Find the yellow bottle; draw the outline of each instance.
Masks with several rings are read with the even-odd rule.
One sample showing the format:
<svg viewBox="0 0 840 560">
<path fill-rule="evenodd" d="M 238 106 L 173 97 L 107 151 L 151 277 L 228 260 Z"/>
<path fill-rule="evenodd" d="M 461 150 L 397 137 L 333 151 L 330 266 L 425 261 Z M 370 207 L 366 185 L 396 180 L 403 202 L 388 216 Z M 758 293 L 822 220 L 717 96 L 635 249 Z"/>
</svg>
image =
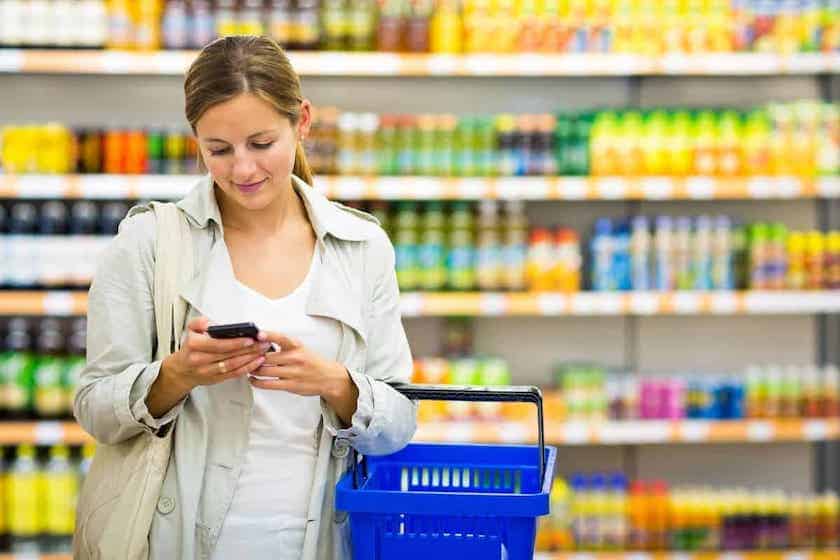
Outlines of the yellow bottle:
<svg viewBox="0 0 840 560">
<path fill-rule="evenodd" d="M 33 445 L 25 444 L 18 447 L 15 461 L 7 474 L 5 492 L 8 520 L 8 532 L 11 538 L 13 546 L 18 543 L 24 546 L 36 542 L 43 529 L 44 517 L 42 494 L 42 479 L 35 458 L 35 449 Z"/>
<path fill-rule="evenodd" d="M 431 52 L 436 53 L 456 54 L 461 52 L 463 48 L 462 43 L 462 17 L 460 0 L 439 0 L 431 22 Z"/>
<path fill-rule="evenodd" d="M 788 267 L 786 275 L 786 288 L 794 290 L 804 290 L 806 283 L 806 238 L 804 233 L 800 232 L 791 232 L 787 239 Z"/>
<path fill-rule="evenodd" d="M 79 489 L 77 477 L 69 462 L 69 449 L 65 446 L 59 445 L 53 447 L 50 451 L 50 458 L 43 475 L 45 521 L 44 528 L 45 532 L 58 548 L 70 545 L 75 524 L 75 512 Z"/>
</svg>

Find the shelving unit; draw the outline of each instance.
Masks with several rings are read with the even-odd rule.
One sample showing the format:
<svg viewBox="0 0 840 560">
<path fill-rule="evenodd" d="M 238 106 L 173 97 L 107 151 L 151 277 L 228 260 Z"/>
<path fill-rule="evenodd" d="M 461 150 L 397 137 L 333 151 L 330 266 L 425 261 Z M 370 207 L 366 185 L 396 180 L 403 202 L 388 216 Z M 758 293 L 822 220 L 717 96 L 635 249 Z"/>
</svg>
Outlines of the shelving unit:
<svg viewBox="0 0 840 560">
<path fill-rule="evenodd" d="M 690 444 L 805 442 L 827 441 L 840 439 L 840 418 L 772 420 L 706 421 L 619 421 L 609 422 L 555 421 L 549 414 L 546 418 L 546 440 L 547 444 L 569 446 L 603 445 Z M 538 441 L 532 419 L 527 420 L 419 422 L 415 440 L 428 442 L 533 443 Z M 80 445 L 94 440 L 73 421 L 43 421 L 31 422 L 7 421 L 0 424 L 0 445 L 16 445 L 26 443 L 41 445 L 65 444 Z"/>
<path fill-rule="evenodd" d="M 403 293 L 401 307 L 412 348 L 418 357 L 438 352 L 443 316 L 474 316 L 476 353 L 502 356 L 511 364 L 515 383 L 551 384 L 551 366 L 558 361 L 596 361 L 630 371 L 741 371 L 746 364 L 767 361 L 785 364 L 840 362 L 840 292 L 672 293 Z M 488 113 L 501 112 L 539 112 L 596 107 L 721 106 L 811 97 L 837 101 L 840 90 L 840 55 L 734 54 L 653 58 L 633 55 L 402 55 L 369 53 L 291 52 L 292 63 L 304 79 L 304 92 L 318 105 L 339 105 L 348 111 Z M 597 177 L 513 178 L 365 177 L 317 177 L 315 186 L 332 198 L 351 200 L 473 200 L 486 198 L 526 200 L 529 219 L 536 225 L 570 224 L 582 232 L 599 215 L 724 213 L 786 221 L 799 229 L 840 229 L 840 177 Z M 678 484 L 755 485 L 801 492 L 840 489 L 840 418 L 802 420 L 706 422 L 691 421 L 547 422 L 547 442 L 562 445 L 558 466 L 562 475 L 577 470 L 622 470 L 632 477 L 662 478 Z M 74 125 L 113 124 L 141 127 L 182 122 L 181 75 L 196 53 L 37 50 L 0 50 L 0 90 L 15 90 L 19 105 L 0 107 L 0 122 L 56 120 Z M 196 176 L 0 176 L 0 198 L 178 199 L 193 185 Z M 840 550 L 706 553 L 538 553 L 534 560 L 840 560 Z M 419 440 L 520 443 L 536 439 L 530 422 L 509 419 L 501 422 L 425 422 L 418 429 Z M 83 292 L 50 291 L 38 292 L 0 291 L 0 315 L 73 315 L 85 313 L 88 300 Z M 84 444 L 89 438 L 72 422 L 0 423 L 0 446 L 24 442 Z M 92 104 L 91 87 L 102 93 Z M 54 91 L 61 91 L 61 104 L 54 103 Z M 50 560 L 67 560 L 67 556 L 41 556 Z"/>
<path fill-rule="evenodd" d="M 840 312 L 840 291 L 816 291 L 812 292 L 790 291 L 768 292 L 753 291 L 731 292 L 686 292 L 667 293 L 649 292 L 603 293 L 593 292 L 565 293 L 515 292 L 511 293 L 477 292 L 404 292 L 401 297 L 401 310 L 404 317 L 481 316 L 594 316 L 741 315 L 796 315 Z M 0 315 L 82 315 L 87 310 L 87 293 L 79 291 L 26 291 L 0 290 Z"/>
<path fill-rule="evenodd" d="M 315 186 L 330 198 L 344 200 L 441 200 L 514 199 L 534 201 L 577 201 L 748 200 L 832 198 L 840 197 L 840 177 L 801 178 L 797 177 L 736 177 L 728 178 L 706 177 L 545 177 L 474 178 L 321 176 L 315 178 Z M 200 177 L 190 175 L 0 175 L 0 198 L 87 198 L 92 199 L 125 198 L 129 199 L 160 198 L 174 199 L 186 194 Z"/>
</svg>

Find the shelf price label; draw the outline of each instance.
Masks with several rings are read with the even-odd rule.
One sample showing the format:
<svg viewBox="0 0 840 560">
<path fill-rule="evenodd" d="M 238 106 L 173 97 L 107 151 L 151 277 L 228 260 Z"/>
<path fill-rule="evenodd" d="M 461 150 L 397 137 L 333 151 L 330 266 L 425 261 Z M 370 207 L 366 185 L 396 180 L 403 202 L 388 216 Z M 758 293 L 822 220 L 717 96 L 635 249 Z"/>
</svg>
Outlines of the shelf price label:
<svg viewBox="0 0 840 560">
<path fill-rule="evenodd" d="M 573 421 L 567 423 L 563 426 L 562 433 L 563 443 L 573 445 L 585 444 L 590 442 L 591 438 L 589 428 L 585 422 Z"/>
<path fill-rule="evenodd" d="M 458 179 L 456 185 L 456 191 L 461 199 L 480 199 L 488 197 L 489 189 L 489 183 L 487 179 L 477 178 L 464 178 L 462 179 Z"/>
<path fill-rule="evenodd" d="M 35 424 L 34 435 L 35 443 L 39 445 L 55 445 L 63 442 L 64 438 L 64 431 L 60 422 L 39 422 Z"/>
<path fill-rule="evenodd" d="M 818 441 L 825 440 L 828 436 L 828 426 L 826 422 L 821 420 L 809 420 L 804 423 L 803 428 L 803 434 L 804 438 L 810 441 Z"/>
<path fill-rule="evenodd" d="M 508 301 L 507 296 L 500 294 L 482 294 L 479 302 L 480 312 L 483 315 L 496 316 L 505 314 L 508 308 Z"/>
<path fill-rule="evenodd" d="M 769 422 L 759 421 L 748 422 L 747 433 L 747 438 L 751 441 L 771 441 L 775 435 L 775 428 L 773 424 Z"/>
<path fill-rule="evenodd" d="M 675 188 L 674 181 L 661 177 L 649 177 L 641 180 L 641 189 L 645 199 L 652 200 L 665 200 L 673 197 Z"/>
<path fill-rule="evenodd" d="M 607 178 L 602 178 L 597 180 L 597 189 L 601 198 L 609 200 L 618 200 L 627 198 L 628 182 L 624 179 L 616 177 L 609 177 Z"/>
<path fill-rule="evenodd" d="M 715 198 L 715 188 L 716 184 L 715 180 L 707 177 L 688 177 L 685 182 L 685 187 L 690 199 L 698 199 L 705 200 Z"/>
<path fill-rule="evenodd" d="M 558 191 L 557 198 L 564 200 L 583 200 L 587 198 L 588 190 L 587 179 L 583 178 L 573 178 L 562 178 L 558 181 L 557 188 Z"/>
<path fill-rule="evenodd" d="M 73 314 L 74 310 L 74 301 L 71 293 L 67 292 L 48 292 L 43 298 L 42 306 L 43 310 L 46 315 L 55 315 L 64 316 Z"/>
<path fill-rule="evenodd" d="M 537 298 L 537 307 L 542 315 L 550 316 L 563 315 L 567 312 L 568 298 L 563 294 L 540 294 Z"/>
<path fill-rule="evenodd" d="M 529 438 L 529 430 L 522 422 L 504 422 L 498 428 L 498 438 L 501 442 L 514 444 L 527 442 Z"/>
<path fill-rule="evenodd" d="M 421 315 L 423 308 L 423 295 L 418 293 L 402 293 L 400 299 L 400 307 L 402 315 L 405 316 L 412 317 Z"/>
<path fill-rule="evenodd" d="M 20 72 L 24 67 L 24 62 L 25 58 L 21 50 L 15 49 L 0 49 L 0 73 L 10 72 L 13 73 Z"/>
<path fill-rule="evenodd" d="M 680 424 L 679 435 L 681 440 L 687 442 L 699 442 L 708 441 L 710 432 L 710 427 L 708 422 L 696 421 L 684 421 Z"/>
</svg>

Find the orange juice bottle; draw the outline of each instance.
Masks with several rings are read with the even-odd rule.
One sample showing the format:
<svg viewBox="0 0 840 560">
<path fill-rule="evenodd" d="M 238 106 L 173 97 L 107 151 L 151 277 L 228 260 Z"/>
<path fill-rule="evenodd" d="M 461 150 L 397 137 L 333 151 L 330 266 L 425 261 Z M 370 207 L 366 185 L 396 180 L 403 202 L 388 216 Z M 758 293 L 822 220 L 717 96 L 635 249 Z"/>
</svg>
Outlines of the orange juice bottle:
<svg viewBox="0 0 840 560">
<path fill-rule="evenodd" d="M 746 118 L 743 134 L 743 169 L 745 175 L 765 175 L 769 173 L 770 145 L 771 130 L 767 115 L 764 111 L 752 111 Z"/>
<path fill-rule="evenodd" d="M 651 490 L 648 500 L 648 518 L 650 539 L 648 549 L 660 551 L 667 549 L 668 544 L 669 520 L 669 496 L 667 484 L 662 481 L 654 481 L 651 486 Z"/>
<path fill-rule="evenodd" d="M 719 170 L 719 159 L 718 128 L 717 117 L 715 113 L 711 111 L 702 111 L 697 116 L 694 127 L 694 164 L 693 171 L 696 175 L 707 176 L 713 176 L 717 174 Z"/>
<path fill-rule="evenodd" d="M 741 121 L 740 115 L 735 111 L 730 110 L 722 113 L 719 120 L 718 165 L 718 169 L 721 176 L 733 176 L 740 175 L 743 170 L 742 162 L 743 160 L 742 151 L 743 139 Z"/>
<path fill-rule="evenodd" d="M 633 481 L 630 486 L 630 491 L 628 503 L 629 531 L 629 540 L 628 545 L 631 550 L 647 550 L 649 546 L 648 502 L 646 484 L 642 481 Z"/>
<path fill-rule="evenodd" d="M 416 383 L 437 384 L 446 384 L 450 383 L 449 374 L 450 365 L 447 359 L 439 358 L 426 358 L 421 360 L 415 360 L 414 378 Z M 418 420 L 431 422 L 444 420 L 447 415 L 446 403 L 443 401 L 421 401 L 418 407 Z"/>
</svg>

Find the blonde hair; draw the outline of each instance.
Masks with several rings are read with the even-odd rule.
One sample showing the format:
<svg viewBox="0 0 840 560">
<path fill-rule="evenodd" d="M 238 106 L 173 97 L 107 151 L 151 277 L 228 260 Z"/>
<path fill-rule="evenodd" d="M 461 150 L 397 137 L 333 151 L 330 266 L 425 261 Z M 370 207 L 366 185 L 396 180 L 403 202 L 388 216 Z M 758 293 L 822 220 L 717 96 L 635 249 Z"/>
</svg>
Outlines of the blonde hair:
<svg viewBox="0 0 840 560">
<path fill-rule="evenodd" d="M 194 132 L 198 121 L 207 110 L 216 105 L 227 101 L 243 93 L 251 93 L 269 103 L 294 126 L 298 123 L 302 100 L 300 81 L 283 49 L 271 38 L 252 36 L 229 36 L 216 40 L 205 47 L 187 71 L 184 84 L 186 117 Z M 293 173 L 308 184 L 312 185 L 312 173 L 305 156 L 302 143 L 298 140 L 296 148 Z"/>
</svg>

